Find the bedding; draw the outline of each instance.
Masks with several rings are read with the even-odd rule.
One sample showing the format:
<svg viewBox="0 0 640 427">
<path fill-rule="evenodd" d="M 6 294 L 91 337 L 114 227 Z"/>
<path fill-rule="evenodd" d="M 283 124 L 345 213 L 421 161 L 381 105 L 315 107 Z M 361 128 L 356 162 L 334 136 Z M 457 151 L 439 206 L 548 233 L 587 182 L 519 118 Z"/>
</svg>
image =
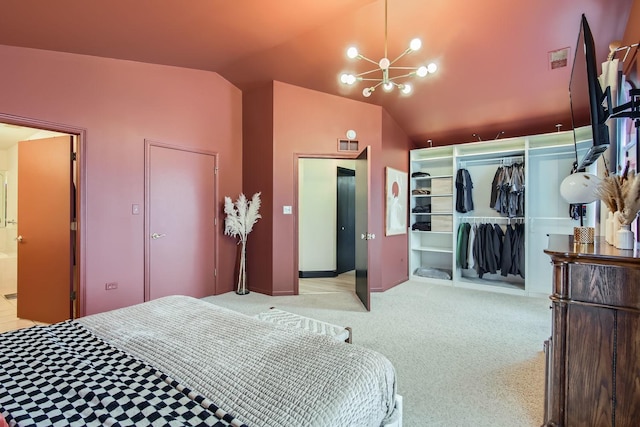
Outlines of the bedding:
<svg viewBox="0 0 640 427">
<path fill-rule="evenodd" d="M 135 425 L 296 426 L 380 426 L 397 422 L 399 415 L 395 409 L 396 375 L 391 362 L 377 352 L 306 331 L 264 321 L 229 310 L 201 300 L 183 296 L 172 296 L 47 327 L 39 326 L 0 335 L 2 354 L 0 401 L 1 414 L 11 423 L 13 414 L 22 414 L 20 399 L 25 390 L 41 389 L 45 395 L 34 398 L 33 413 L 45 420 L 55 417 L 57 409 L 50 409 L 53 401 L 82 398 L 86 402 L 66 415 L 88 411 L 92 424 Z M 32 359 L 39 352 L 56 355 L 45 359 L 55 362 Z M 18 354 L 21 340 L 33 346 Z M 23 376 L 16 372 L 26 366 L 32 367 L 36 372 L 25 371 Z M 57 425 L 55 421 L 35 422 L 31 425 Z M 148 424 L 130 423 L 134 416 Z M 4 366 L 8 362 L 19 367 L 11 369 Z M 114 384 L 123 388 L 111 393 Z"/>
<path fill-rule="evenodd" d="M 200 426 L 227 427 L 234 418 L 222 412 L 212 403 L 181 386 L 176 382 L 147 364 L 123 352 L 99 339 L 83 326 L 72 322 L 65 322 L 49 326 L 38 326 L 3 334 L 0 355 L 0 401 L 3 413 L 11 425 L 63 425 Z M 232 425 L 242 425 L 237 421 Z"/>
</svg>

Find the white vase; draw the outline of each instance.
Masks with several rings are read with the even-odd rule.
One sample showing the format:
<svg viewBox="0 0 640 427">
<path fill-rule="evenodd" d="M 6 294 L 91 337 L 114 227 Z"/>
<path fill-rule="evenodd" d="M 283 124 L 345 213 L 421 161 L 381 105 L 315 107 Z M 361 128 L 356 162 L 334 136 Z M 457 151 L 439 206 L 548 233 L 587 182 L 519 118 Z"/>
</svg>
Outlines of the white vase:
<svg viewBox="0 0 640 427">
<path fill-rule="evenodd" d="M 609 210 L 608 215 L 605 224 L 605 241 L 609 244 L 613 244 L 612 240 L 613 228 L 613 213 Z"/>
<path fill-rule="evenodd" d="M 617 232 L 616 241 L 616 248 L 621 249 L 629 250 L 634 248 L 634 235 L 630 228 L 629 224 L 625 225 L 622 225 Z"/>
<path fill-rule="evenodd" d="M 620 216 L 620 212 L 616 211 L 613 215 L 611 242 L 612 246 L 618 247 L 618 236 L 617 232 L 620 228 L 621 227 Z"/>
</svg>

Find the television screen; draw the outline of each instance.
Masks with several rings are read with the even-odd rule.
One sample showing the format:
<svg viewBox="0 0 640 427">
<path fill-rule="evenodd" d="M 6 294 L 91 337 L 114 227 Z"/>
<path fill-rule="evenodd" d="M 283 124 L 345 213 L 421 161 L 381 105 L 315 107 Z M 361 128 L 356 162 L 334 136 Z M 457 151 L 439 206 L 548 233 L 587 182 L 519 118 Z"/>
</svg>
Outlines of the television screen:
<svg viewBox="0 0 640 427">
<path fill-rule="evenodd" d="M 583 14 L 577 43 L 569 88 L 573 127 L 575 136 L 575 129 L 582 126 L 592 125 L 593 144 L 576 168 L 577 172 L 583 170 L 597 160 L 598 158 L 609 146 L 609 131 L 606 122 L 609 116 L 610 106 L 609 91 L 603 91 L 598 80 L 598 76 L 594 40 L 586 18 Z M 603 105 L 606 101 L 607 107 Z"/>
</svg>

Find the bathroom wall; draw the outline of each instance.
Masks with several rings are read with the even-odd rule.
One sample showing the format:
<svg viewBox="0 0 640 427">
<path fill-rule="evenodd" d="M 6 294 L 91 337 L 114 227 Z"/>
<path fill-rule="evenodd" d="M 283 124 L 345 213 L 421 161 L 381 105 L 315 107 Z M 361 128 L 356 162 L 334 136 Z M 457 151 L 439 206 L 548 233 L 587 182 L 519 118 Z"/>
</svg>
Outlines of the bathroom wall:
<svg viewBox="0 0 640 427">
<path fill-rule="evenodd" d="M 6 191 L 7 195 L 6 200 L 7 204 L 6 215 L 6 221 L 17 221 L 17 208 L 18 186 L 18 147 L 17 143 L 6 150 L 7 157 L 6 176 Z M 5 234 L 5 238 L 4 242 L 5 248 L 4 252 L 9 253 L 17 253 L 17 224 L 13 224 L 7 223 L 4 230 Z"/>
<path fill-rule="evenodd" d="M 16 225 L 8 224 L 4 226 L 6 218 L 3 213 L 0 217 L 3 226 L 0 226 L 0 294 L 5 295 L 17 292 L 17 247 L 15 238 L 17 237 Z M 9 195 L 8 190 L 4 185 L 9 183 L 9 179 L 13 173 L 17 173 L 17 144 L 4 150 L 0 150 L 0 171 L 2 171 L 2 176 L 0 179 L 0 187 L 1 185 Z M 0 204 L 5 202 L 0 196 Z M 13 183 L 13 187 L 17 187 L 17 183 Z M 13 192 L 15 198 L 15 189 Z"/>
</svg>

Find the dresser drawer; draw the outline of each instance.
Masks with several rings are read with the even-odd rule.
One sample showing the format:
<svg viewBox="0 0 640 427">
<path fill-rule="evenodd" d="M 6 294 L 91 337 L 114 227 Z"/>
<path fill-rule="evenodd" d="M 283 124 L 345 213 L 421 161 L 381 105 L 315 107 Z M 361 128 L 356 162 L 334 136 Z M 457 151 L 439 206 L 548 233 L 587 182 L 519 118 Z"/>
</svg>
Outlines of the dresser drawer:
<svg viewBox="0 0 640 427">
<path fill-rule="evenodd" d="M 615 306 L 640 309 L 640 268 L 633 269 L 622 267 L 610 266 L 603 268 L 599 265 L 575 263 L 568 263 L 568 270 L 569 281 L 567 290 L 569 299 L 585 302 Z"/>
</svg>

